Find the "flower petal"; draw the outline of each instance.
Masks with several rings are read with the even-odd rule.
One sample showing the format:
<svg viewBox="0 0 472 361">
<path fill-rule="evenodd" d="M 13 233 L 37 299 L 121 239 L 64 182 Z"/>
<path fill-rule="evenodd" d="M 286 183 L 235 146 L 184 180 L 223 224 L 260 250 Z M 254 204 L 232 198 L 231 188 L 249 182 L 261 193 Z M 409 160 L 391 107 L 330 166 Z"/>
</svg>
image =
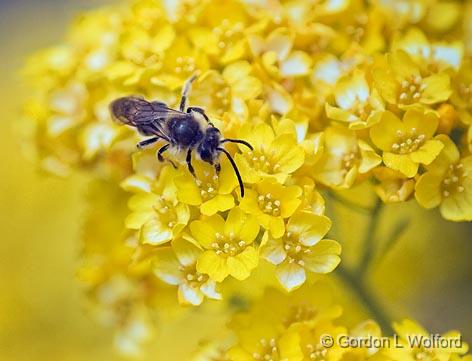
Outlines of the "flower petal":
<svg viewBox="0 0 472 361">
<path fill-rule="evenodd" d="M 171 285 L 175 285 L 180 284 L 183 280 L 182 275 L 179 269 L 180 265 L 178 260 L 175 255 L 171 247 L 166 247 L 156 250 L 155 259 L 153 265 L 153 272 L 155 276 L 162 280 L 162 281 Z"/>
<path fill-rule="evenodd" d="M 429 140 L 424 144 L 416 151 L 410 154 L 410 159 L 417 163 L 428 164 L 434 161 L 434 160 L 438 155 L 444 147 L 444 144 L 438 140 Z"/>
<path fill-rule="evenodd" d="M 140 241 L 145 244 L 158 245 L 168 242 L 172 239 L 173 235 L 172 230 L 168 226 L 163 224 L 159 219 L 154 217 L 150 220 L 144 224 L 140 231 Z"/>
<path fill-rule="evenodd" d="M 197 240 L 199 244 L 206 248 L 211 248 L 212 243 L 216 242 L 216 234 L 217 230 L 211 225 L 206 221 L 195 220 L 190 225 L 190 229 L 193 237 Z"/>
<path fill-rule="evenodd" d="M 211 199 L 201 204 L 200 208 L 201 214 L 209 216 L 216 214 L 218 212 L 222 212 L 232 208 L 234 205 L 234 197 L 229 194 L 219 194 Z"/>
<path fill-rule="evenodd" d="M 386 166 L 392 169 L 397 170 L 401 172 L 409 178 L 413 177 L 417 174 L 418 168 L 418 164 L 413 161 L 408 154 L 401 155 L 388 152 L 383 153 L 383 160 Z"/>
<path fill-rule="evenodd" d="M 172 240 L 172 247 L 179 261 L 182 265 L 187 267 L 195 264 L 199 256 L 202 252 L 202 250 L 192 243 L 188 241 L 181 237 Z"/>
<path fill-rule="evenodd" d="M 290 263 L 286 261 L 276 267 L 276 276 L 280 283 L 287 291 L 291 291 L 301 286 L 305 282 L 306 278 L 306 274 L 304 268 L 296 263 Z"/>
<path fill-rule="evenodd" d="M 179 285 L 178 292 L 178 298 L 180 303 L 183 304 L 190 304 L 196 306 L 201 304 L 203 300 L 204 296 L 200 289 L 194 286 L 190 285 L 186 283 L 182 283 L 184 284 Z"/>
<path fill-rule="evenodd" d="M 258 253 L 254 247 L 248 246 L 244 251 L 237 255 L 233 257 L 228 257 L 227 261 L 227 265 L 229 274 L 238 280 L 243 280 L 249 277 L 252 270 L 257 267 L 258 261 Z"/>
<path fill-rule="evenodd" d="M 313 247 L 311 249 L 312 252 L 303 256 L 303 260 L 305 263 L 305 268 L 313 272 L 318 273 L 328 273 L 332 271 L 337 267 L 340 262 L 341 247 L 339 243 L 335 241 L 331 240 L 322 240 Z"/>
<path fill-rule="evenodd" d="M 200 257 L 197 262 L 197 266 L 196 268 L 199 273 L 209 274 L 208 275 L 211 279 L 217 282 L 222 282 L 229 274 L 229 270 L 227 264 L 227 258 L 218 256 L 214 251 L 205 251 Z"/>
<path fill-rule="evenodd" d="M 426 172 L 425 174 L 421 175 L 416 184 L 415 189 L 415 195 L 416 199 L 421 206 L 428 209 L 437 207 L 441 202 L 441 185 L 443 177 L 438 175 L 433 172 Z"/>
</svg>

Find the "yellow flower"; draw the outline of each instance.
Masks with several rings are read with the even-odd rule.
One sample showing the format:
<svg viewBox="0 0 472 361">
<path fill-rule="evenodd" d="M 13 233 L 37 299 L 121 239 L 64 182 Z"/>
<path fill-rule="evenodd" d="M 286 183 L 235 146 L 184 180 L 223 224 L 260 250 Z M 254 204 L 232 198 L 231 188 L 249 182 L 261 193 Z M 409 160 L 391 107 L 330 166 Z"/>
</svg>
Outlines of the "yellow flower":
<svg viewBox="0 0 472 361">
<path fill-rule="evenodd" d="M 323 215 L 325 212 L 325 200 L 316 188 L 315 183 L 312 178 L 306 177 L 296 177 L 296 184 L 302 187 L 303 191 L 302 202 L 298 209 L 301 212 L 305 212 L 319 215 Z"/>
<path fill-rule="evenodd" d="M 151 29 L 146 27 L 144 22 L 141 24 L 134 24 L 126 27 L 122 33 L 120 38 L 121 46 L 121 56 L 117 59 L 109 66 L 105 68 L 105 73 L 108 79 L 112 82 L 120 82 L 126 86 L 134 86 L 145 83 L 162 71 L 165 51 L 171 47 L 176 37 L 175 31 L 167 21 L 161 21 L 159 25 Z"/>
<path fill-rule="evenodd" d="M 455 106 L 458 110 L 461 121 L 468 124 L 472 124 L 472 62 L 470 59 L 467 61 L 465 61 L 457 74 L 453 80 L 453 93 L 451 97 L 451 101 Z"/>
<path fill-rule="evenodd" d="M 292 37 L 288 28 L 277 28 L 264 38 L 258 35 L 249 35 L 248 38 L 250 48 L 254 56 L 261 59 L 262 64 L 264 68 L 271 76 L 284 78 L 291 77 L 298 77 L 307 75 L 310 71 L 312 60 L 304 51 L 298 50 L 292 51 L 293 41 L 293 35 Z"/>
<path fill-rule="evenodd" d="M 464 49 L 461 41 L 455 41 L 451 43 L 443 42 L 430 42 L 424 33 L 417 28 L 410 28 L 401 38 L 397 37 L 392 40 L 392 50 L 402 50 L 406 52 L 415 60 L 416 64 L 420 66 L 423 74 L 427 75 L 439 72 L 448 68 L 457 71 L 461 65 Z"/>
<path fill-rule="evenodd" d="M 364 141 L 357 138 L 356 133 L 342 126 L 334 125 L 325 129 L 325 148 L 320 161 L 313 166 L 314 175 L 316 180 L 330 187 L 343 188 L 347 188 L 351 187 L 359 176 L 367 173 L 381 163 L 381 157 L 377 155 L 370 145 Z"/>
<path fill-rule="evenodd" d="M 443 144 L 437 140 L 431 139 L 435 132 L 438 126 L 438 117 L 432 112 L 425 113 L 413 110 L 409 110 L 405 114 L 402 121 L 390 112 L 385 112 L 381 121 L 370 129 L 370 136 L 374 144 L 383 151 L 383 160 L 386 166 L 390 168 L 401 172 L 408 177 L 414 177 L 417 173 L 419 164 L 430 164 L 438 155 L 443 147 Z"/>
<path fill-rule="evenodd" d="M 444 144 L 444 148 L 435 161 L 426 168 L 429 170 L 418 179 L 415 190 L 415 195 L 418 202 L 424 207 L 429 209 L 434 208 L 439 206 L 442 216 L 447 219 L 455 221 L 468 221 L 472 220 L 472 155 L 460 159 L 460 154 L 456 146 L 448 136 L 440 135 L 435 138 Z"/>
<path fill-rule="evenodd" d="M 405 109 L 413 107 L 428 106 L 448 99 L 451 94 L 450 83 L 450 78 L 445 72 L 441 72 L 425 77 L 422 76 L 420 69 L 414 62 L 408 54 L 403 51 L 399 50 L 395 52 L 388 54 L 386 63 L 377 66 L 373 72 L 376 87 L 382 96 L 388 103 L 396 105 L 401 108 Z"/>
<path fill-rule="evenodd" d="M 383 100 L 381 98 L 376 89 L 371 89 L 366 79 L 365 73 L 361 71 L 355 71 L 351 76 L 341 78 L 336 85 L 334 90 L 336 103 L 337 107 L 326 103 L 326 113 L 329 118 L 336 120 L 347 122 L 350 129 L 360 129 L 368 127 L 380 121 L 384 108 Z"/>
<path fill-rule="evenodd" d="M 431 339 L 433 336 L 414 321 L 410 320 L 403 320 L 401 323 L 394 322 L 393 326 L 399 338 L 397 341 L 402 347 L 395 347 L 395 342 L 391 343 L 391 347 L 387 349 L 383 349 L 381 352 L 394 361 L 412 361 L 422 359 L 445 361 L 449 360 L 454 355 L 462 355 L 466 353 L 468 349 L 468 345 L 463 342 L 458 332 L 454 331 L 450 331 L 439 336 L 443 338 L 460 340 L 459 344 L 446 347 L 435 346 L 434 344 L 430 347 L 417 344 L 421 339 Z"/>
<path fill-rule="evenodd" d="M 200 212 L 204 215 L 212 215 L 220 211 L 225 211 L 230 209 L 235 205 L 233 195 L 231 194 L 238 184 L 237 179 L 231 166 L 225 159 L 221 164 L 221 170 L 218 176 L 211 165 L 198 161 L 194 161 L 194 167 L 197 178 L 194 178 L 187 169 L 181 166 L 174 180 L 175 185 L 177 189 L 177 198 L 182 202 L 186 204 L 200 207 Z"/>
<path fill-rule="evenodd" d="M 347 330 L 343 327 L 335 326 L 331 320 L 321 320 L 312 327 L 308 327 L 306 324 L 299 327 L 299 331 L 301 340 L 300 343 L 304 356 L 303 360 L 309 361 L 310 360 L 324 360 L 337 361 L 341 359 L 344 353 L 350 350 L 348 348 L 343 348 L 335 342 L 332 347 L 327 347 L 323 345 L 321 340 L 324 335 L 330 335 L 335 340 L 339 339 L 341 335 L 345 335 Z"/>
<path fill-rule="evenodd" d="M 139 238 L 142 243 L 153 245 L 159 245 L 170 241 L 183 230 L 190 218 L 190 211 L 188 206 L 178 201 L 176 194 L 176 189 L 172 181 L 177 172 L 170 166 L 163 168 L 163 169 L 157 182 L 153 185 L 149 179 L 143 176 L 131 176 L 122 183 L 123 188 L 138 192 L 129 200 L 129 206 L 132 211 L 125 221 L 126 226 L 131 229 L 139 230 Z"/>
<path fill-rule="evenodd" d="M 210 56 L 215 61 L 225 64 L 241 59 L 247 55 L 247 49 L 248 15 L 243 6 L 236 1 L 226 1 L 224 2 L 208 2 L 199 15 L 199 23 L 189 29 L 189 35 L 195 47 L 199 48 Z"/>
<path fill-rule="evenodd" d="M 263 238 L 261 250 L 261 256 L 271 263 L 276 265 L 276 275 L 279 282 L 287 291 L 291 291 L 301 286 L 306 281 L 306 271 L 317 273 L 328 273 L 335 269 L 340 261 L 341 246 L 335 241 L 323 239 L 331 226 L 331 221 L 325 216 L 316 215 L 305 212 L 300 212 L 292 216 L 287 223 L 286 232 L 282 238 L 276 238 L 270 237 L 267 231 Z"/>
<path fill-rule="evenodd" d="M 285 233 L 284 219 L 288 218 L 294 213 L 301 203 L 300 197 L 302 194 L 302 189 L 297 186 L 284 186 L 266 180 L 254 185 L 253 189 L 248 189 L 246 195 L 240 202 L 241 209 L 249 214 L 254 215 L 261 226 L 270 231 L 273 237 L 280 237 Z"/>
<path fill-rule="evenodd" d="M 239 133 L 242 139 L 246 140 L 254 147 L 253 151 L 241 147 L 242 154 L 235 154 L 235 160 L 242 175 L 244 181 L 248 183 L 257 183 L 266 178 L 274 178 L 278 182 L 283 184 L 292 173 L 302 166 L 305 154 L 302 148 L 298 145 L 294 134 L 285 134 L 275 135 L 273 130 L 269 125 L 262 123 L 253 127 L 249 125 L 244 126 Z"/>
<path fill-rule="evenodd" d="M 209 62 L 206 55 L 194 48 L 186 38 L 182 37 L 177 37 L 171 45 L 170 48 L 173 50 L 165 52 L 165 56 L 162 62 L 162 69 L 158 76 L 152 77 L 152 83 L 156 85 L 168 87 L 171 91 L 180 88 L 185 81 L 197 72 L 205 72 L 209 67 Z"/>
<path fill-rule="evenodd" d="M 412 197 L 415 186 L 415 179 L 410 179 L 401 173 L 392 169 L 385 167 L 378 167 L 373 170 L 373 174 L 379 182 L 375 187 L 375 191 L 384 203 L 404 202 Z"/>
<path fill-rule="evenodd" d="M 251 65 L 246 61 L 239 61 L 226 66 L 221 74 L 213 70 L 208 71 L 201 76 L 196 84 L 192 92 L 191 101 L 196 104 L 206 104 L 206 109 L 209 114 L 212 112 L 220 116 L 229 111 L 240 119 L 245 120 L 247 119 L 249 112 L 247 101 L 252 100 L 258 97 L 262 90 L 262 85 L 259 79 L 251 75 L 252 69 Z"/>
<path fill-rule="evenodd" d="M 198 258 L 197 265 L 197 271 L 204 274 L 208 274 L 211 279 L 217 282 L 221 282 L 229 275 L 239 280 L 243 280 L 249 277 L 252 270 L 257 266 L 259 257 L 258 252 L 254 246 L 253 243 L 259 232 L 259 226 L 256 219 L 243 213 L 238 207 L 231 209 L 226 220 L 219 215 L 214 215 L 203 220 L 198 220 L 191 223 L 190 228 L 192 235 L 205 250 L 202 255 Z"/>
<path fill-rule="evenodd" d="M 293 330 L 287 330 L 279 334 L 274 330 L 267 330 L 263 327 L 255 327 L 250 330 L 240 344 L 232 347 L 227 354 L 229 360 L 234 361 L 282 360 L 287 361 L 303 361 L 303 354 L 300 345 L 300 337 L 299 333 Z"/>
<path fill-rule="evenodd" d="M 172 247 L 164 247 L 157 250 L 154 256 L 153 271 L 156 276 L 164 282 L 169 284 L 178 286 L 178 297 L 179 303 L 183 304 L 200 305 L 205 297 L 218 300 L 222 297 L 216 288 L 216 282 L 210 279 L 208 275 L 199 273 L 196 269 L 197 260 L 203 252 L 201 248 L 194 244 L 184 236 L 184 237 L 177 238 L 172 241 Z"/>
</svg>

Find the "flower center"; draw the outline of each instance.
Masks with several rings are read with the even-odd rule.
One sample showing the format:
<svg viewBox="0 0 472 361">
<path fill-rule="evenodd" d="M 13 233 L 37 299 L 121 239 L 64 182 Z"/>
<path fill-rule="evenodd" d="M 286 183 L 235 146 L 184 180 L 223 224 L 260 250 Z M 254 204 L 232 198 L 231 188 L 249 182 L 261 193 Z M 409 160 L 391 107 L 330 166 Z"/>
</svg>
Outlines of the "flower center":
<svg viewBox="0 0 472 361">
<path fill-rule="evenodd" d="M 356 16 L 354 20 L 355 20 L 354 24 L 346 26 L 346 30 L 347 34 L 352 37 L 352 39 L 356 42 L 360 42 L 365 33 L 365 29 L 368 23 L 368 18 L 367 14 L 363 14 Z"/>
<path fill-rule="evenodd" d="M 341 159 L 341 169 L 343 173 L 346 173 L 359 162 L 359 156 L 358 149 L 357 148 L 349 152 L 344 154 Z"/>
<path fill-rule="evenodd" d="M 177 66 L 176 64 L 175 70 L 174 68 L 176 74 L 183 75 L 188 75 L 192 74 L 195 70 L 196 68 L 195 64 L 195 60 L 193 57 L 187 56 L 178 56 L 176 60 Z"/>
<path fill-rule="evenodd" d="M 217 255 L 231 256 L 235 256 L 241 252 L 245 249 L 247 245 L 245 241 L 237 239 L 236 235 L 231 231 L 228 236 L 220 233 L 215 233 L 216 241 L 211 244 L 213 249 Z"/>
<path fill-rule="evenodd" d="M 300 242 L 298 234 L 294 234 L 290 232 L 287 232 L 284 238 L 284 248 L 287 255 L 287 259 L 289 263 L 296 263 L 300 265 L 300 266 L 304 266 L 304 262 L 302 259 L 303 254 L 308 254 L 312 252 L 311 250 Z"/>
<path fill-rule="evenodd" d="M 254 352 L 252 356 L 254 360 L 275 361 L 281 360 L 280 359 L 279 352 L 276 340 L 272 338 L 268 340 L 264 338 L 263 338 L 259 340 L 262 347 L 262 348 L 260 352 Z"/>
<path fill-rule="evenodd" d="M 398 141 L 391 145 L 391 151 L 396 154 L 407 154 L 415 151 L 421 147 L 426 141 L 426 136 L 423 134 L 417 134 L 416 128 L 412 128 L 408 134 L 406 134 L 402 131 L 398 130 L 396 134 Z"/>
<path fill-rule="evenodd" d="M 184 277 L 186 281 L 186 283 L 192 287 L 199 287 L 208 280 L 208 275 L 197 272 L 196 269 L 195 265 L 191 265 L 193 266 L 181 267 L 180 268 L 180 269 L 184 275 Z"/>
<path fill-rule="evenodd" d="M 200 190 L 200 194 L 204 202 L 216 196 L 218 192 L 219 184 L 219 178 L 217 174 L 212 174 L 207 170 L 203 172 L 203 180 L 197 179 L 195 181 Z"/>
<path fill-rule="evenodd" d="M 280 164 L 272 160 L 272 156 L 268 154 L 262 150 L 258 150 L 260 151 L 254 150 L 256 151 L 249 151 L 244 153 L 246 158 L 248 162 L 252 168 L 258 170 L 271 174 L 276 173 L 280 171 Z"/>
<path fill-rule="evenodd" d="M 426 85 L 422 83 L 422 78 L 418 75 L 409 77 L 408 79 L 403 79 L 401 83 L 401 88 L 399 96 L 399 102 L 403 104 L 411 104 L 419 101 L 422 93 L 425 89 Z"/>
<path fill-rule="evenodd" d="M 432 360 L 434 355 L 433 355 L 432 351 L 428 349 L 421 348 L 417 350 L 419 351 L 414 352 L 414 358 L 419 361 L 427 361 Z"/>
<path fill-rule="evenodd" d="M 352 112 L 359 118 L 363 121 L 366 121 L 367 119 L 370 115 L 373 109 L 372 108 L 371 104 L 368 102 L 362 102 L 356 101 L 352 109 Z"/>
<path fill-rule="evenodd" d="M 213 28 L 213 34 L 217 36 L 218 40 L 218 46 L 221 50 L 225 50 L 233 45 L 242 36 L 242 32 L 244 25 L 240 22 L 233 24 L 227 19 L 224 19 L 219 26 Z"/>
<path fill-rule="evenodd" d="M 258 200 L 258 204 L 260 209 L 265 213 L 269 215 L 275 216 L 279 216 L 280 214 L 280 208 L 281 204 L 280 200 L 274 198 L 271 194 L 272 193 L 268 193 L 264 195 L 259 195 Z"/>
<path fill-rule="evenodd" d="M 177 203 L 169 200 L 161 196 L 159 197 L 155 206 L 154 205 L 154 210 L 161 216 L 159 217 L 163 224 L 167 224 L 168 228 L 173 228 L 178 220 L 177 214 L 175 208 Z"/>
<path fill-rule="evenodd" d="M 305 349 L 305 353 L 308 357 L 310 360 L 323 361 L 325 360 L 327 355 L 328 351 L 325 347 L 320 344 L 314 345 L 310 343 L 311 344 L 306 344 Z"/>
<path fill-rule="evenodd" d="M 457 164 L 451 164 L 448 169 L 442 182 L 441 188 L 443 196 L 447 198 L 448 197 L 456 193 L 462 193 L 465 189 L 463 185 L 464 178 L 468 176 L 467 172 L 464 171 L 462 162 Z"/>
<path fill-rule="evenodd" d="M 300 305 L 295 305 L 290 308 L 289 314 L 283 323 L 288 327 L 295 323 L 313 320 L 317 313 L 316 308 L 311 305 L 305 304 L 298 304 Z"/>
</svg>

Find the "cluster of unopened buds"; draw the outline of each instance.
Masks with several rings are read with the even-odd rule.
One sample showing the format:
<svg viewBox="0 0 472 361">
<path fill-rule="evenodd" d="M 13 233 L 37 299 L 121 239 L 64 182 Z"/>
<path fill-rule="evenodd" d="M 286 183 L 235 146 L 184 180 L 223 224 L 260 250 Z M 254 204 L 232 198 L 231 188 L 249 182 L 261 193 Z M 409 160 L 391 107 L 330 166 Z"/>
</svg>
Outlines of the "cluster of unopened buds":
<svg viewBox="0 0 472 361">
<path fill-rule="evenodd" d="M 134 354 L 150 336 L 150 312 L 158 310 L 168 297 L 183 305 L 199 306 L 207 298 L 232 302 L 237 291 L 234 281 L 264 290 L 276 286 L 287 292 L 309 292 L 320 275 L 332 272 L 341 263 L 341 240 L 326 239 L 332 225 L 323 199 L 362 184 L 383 203 L 404 202 L 414 198 L 423 208 L 438 208 L 446 220 L 472 221 L 472 28 L 472 5 L 461 1 L 418 0 L 386 1 L 178 0 L 171 1 L 135 0 L 126 5 L 105 8 L 80 16 L 63 44 L 32 55 L 24 71 L 34 84 L 35 93 L 25 106 L 26 128 L 31 131 L 30 146 L 25 147 L 43 169 L 62 176 L 79 169 L 93 178 L 95 196 L 90 198 L 90 216 L 85 226 L 83 265 L 78 275 L 89 287 L 91 303 L 110 320 L 115 309 L 120 329 L 116 342 L 123 352 Z M 184 152 L 172 151 L 165 156 L 177 165 L 158 161 L 155 148 L 136 150 L 136 143 L 144 139 L 132 128 L 112 123 L 108 105 L 119 97 L 135 95 L 164 102 L 177 110 L 183 85 L 193 74 L 197 75 L 188 102 L 202 108 L 225 137 L 243 139 L 254 148 L 225 143 L 240 172 L 246 192 L 242 198 L 232 166 L 222 157 L 218 176 L 212 166 L 195 159 L 195 178 L 186 167 Z M 338 332 L 331 315 L 319 319 L 320 309 L 310 319 L 279 327 L 284 322 L 273 323 L 273 335 L 266 335 L 256 348 L 240 343 L 238 337 L 221 354 L 232 360 L 339 360 L 348 350 L 319 348 L 319 336 L 324 332 Z M 221 345 L 210 341 L 199 360 L 224 360 L 215 356 Z M 241 322 L 235 332 L 260 332 L 254 315 L 255 329 Z M 355 353 L 361 359 L 376 356 L 376 350 Z M 409 359 L 394 353 L 384 353 L 385 359 Z M 368 322 L 355 330 L 373 327 L 380 334 L 379 327 Z M 466 350 L 445 351 L 459 355 Z"/>
</svg>

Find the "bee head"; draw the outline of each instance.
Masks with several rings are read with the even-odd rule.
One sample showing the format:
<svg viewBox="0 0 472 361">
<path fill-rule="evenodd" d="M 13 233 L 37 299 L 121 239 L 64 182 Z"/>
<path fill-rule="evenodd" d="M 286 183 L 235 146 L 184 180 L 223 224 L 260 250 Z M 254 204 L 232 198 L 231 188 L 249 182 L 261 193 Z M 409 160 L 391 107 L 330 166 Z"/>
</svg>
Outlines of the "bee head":
<svg viewBox="0 0 472 361">
<path fill-rule="evenodd" d="M 199 155 L 202 160 L 213 165 L 214 159 L 217 155 L 217 149 L 220 143 L 220 133 L 218 129 L 214 127 L 211 127 L 206 130 L 205 135 L 202 141 L 199 145 L 197 150 Z"/>
</svg>

